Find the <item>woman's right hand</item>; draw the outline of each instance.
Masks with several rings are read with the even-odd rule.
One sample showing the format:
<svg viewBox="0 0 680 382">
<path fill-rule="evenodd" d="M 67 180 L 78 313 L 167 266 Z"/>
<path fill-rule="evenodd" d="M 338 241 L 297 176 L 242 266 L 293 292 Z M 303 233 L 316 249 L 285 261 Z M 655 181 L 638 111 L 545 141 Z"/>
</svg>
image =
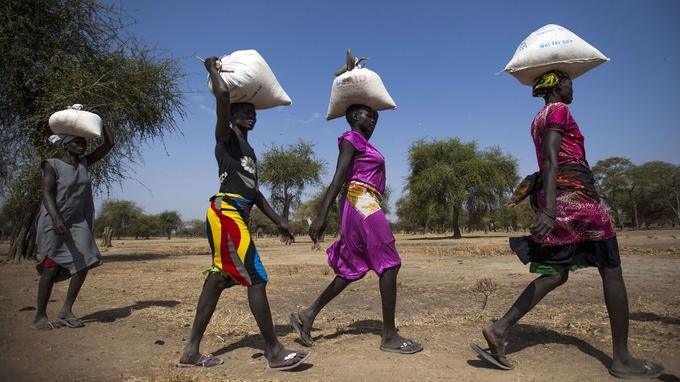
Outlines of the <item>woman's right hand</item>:
<svg viewBox="0 0 680 382">
<path fill-rule="evenodd" d="M 58 218 L 60 219 L 52 219 L 53 221 L 53 232 L 58 236 L 65 236 L 68 231 L 62 219 Z"/>
<path fill-rule="evenodd" d="M 533 236 L 542 241 L 548 237 L 554 228 L 555 220 L 550 216 L 543 212 L 541 212 L 537 218 L 536 222 L 531 226 L 530 231 Z"/>
<path fill-rule="evenodd" d="M 204 64 L 207 70 L 210 71 L 212 68 L 217 69 L 217 65 L 216 64 L 219 60 L 219 58 L 215 56 L 212 56 L 204 60 Z"/>
<path fill-rule="evenodd" d="M 325 230 L 326 226 L 326 218 L 319 216 L 311 223 L 309 230 L 309 235 L 313 242 L 317 242 L 320 236 L 322 236 Z"/>
</svg>

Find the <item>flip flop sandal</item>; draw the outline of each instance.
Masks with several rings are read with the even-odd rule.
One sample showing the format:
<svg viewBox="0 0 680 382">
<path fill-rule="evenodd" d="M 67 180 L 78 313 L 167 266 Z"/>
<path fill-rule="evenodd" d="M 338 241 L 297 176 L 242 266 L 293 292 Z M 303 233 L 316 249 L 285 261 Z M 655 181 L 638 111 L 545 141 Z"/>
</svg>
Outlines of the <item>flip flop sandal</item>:
<svg viewBox="0 0 680 382">
<path fill-rule="evenodd" d="M 649 373 L 653 370 L 653 363 L 649 361 L 644 361 L 644 370 L 639 373 L 618 373 L 613 371 L 609 368 L 609 373 L 613 376 L 622 379 L 655 379 L 661 376 L 665 372 L 665 368 L 661 365 L 661 371 L 653 373 Z"/>
<path fill-rule="evenodd" d="M 501 354 L 497 354 L 489 353 L 490 349 L 483 349 L 479 346 L 471 342 L 472 349 L 480 355 L 484 359 L 488 361 L 497 367 L 503 370 L 514 370 L 515 366 L 507 357 L 506 355 Z M 503 357 L 507 359 L 511 364 L 510 366 L 505 365 L 498 361 L 498 357 Z"/>
<path fill-rule="evenodd" d="M 297 334 L 303 345 L 310 347 L 314 346 L 315 342 L 309 333 L 304 331 L 302 327 L 302 323 L 298 320 L 295 314 L 290 314 L 290 322 L 293 328 Z"/>
<path fill-rule="evenodd" d="M 81 328 L 85 326 L 81 319 L 73 317 L 74 318 L 64 318 L 58 317 L 57 316 L 56 321 L 70 328 Z"/>
<path fill-rule="evenodd" d="M 308 359 L 312 352 L 307 352 L 305 356 L 296 362 L 291 364 L 290 362 L 294 359 L 299 355 L 305 353 L 297 350 L 290 353 L 284 358 L 284 362 L 281 366 L 273 367 L 267 366 L 265 370 L 272 371 L 283 371 L 292 369 L 297 367 L 301 365 Z"/>
<path fill-rule="evenodd" d="M 201 356 L 201 359 L 197 363 L 193 364 L 182 363 L 178 361 L 174 363 L 179 367 L 211 367 L 220 365 L 224 362 L 221 358 L 213 357 L 211 354 L 207 355 Z"/>
<path fill-rule="evenodd" d="M 33 324 L 29 327 L 32 329 L 40 331 L 46 331 L 50 330 L 55 329 L 55 326 L 49 321 L 48 321 L 45 323 L 37 325 Z"/>
<path fill-rule="evenodd" d="M 410 340 L 408 340 L 401 344 L 398 348 L 394 348 L 382 346 L 380 348 L 381 351 L 397 353 L 402 354 L 413 354 L 419 352 L 423 350 L 423 346 L 414 342 Z"/>
</svg>

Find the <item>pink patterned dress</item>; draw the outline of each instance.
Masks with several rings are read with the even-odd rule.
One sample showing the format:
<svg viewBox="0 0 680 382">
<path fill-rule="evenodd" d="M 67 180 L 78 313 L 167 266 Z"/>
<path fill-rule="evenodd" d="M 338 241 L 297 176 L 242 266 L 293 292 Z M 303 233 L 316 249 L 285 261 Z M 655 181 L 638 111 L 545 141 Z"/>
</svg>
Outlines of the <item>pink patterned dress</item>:
<svg viewBox="0 0 680 382">
<path fill-rule="evenodd" d="M 621 264 L 613 224 L 606 208 L 595 189 L 593 176 L 585 156 L 584 137 L 572 116 L 567 105 L 561 102 L 547 104 L 537 115 L 532 124 L 531 133 L 535 146 L 539 170 L 543 171 L 543 139 L 547 131 L 559 131 L 562 135 L 561 145 L 558 155 L 558 171 L 556 197 L 555 226 L 550 235 L 543 240 L 534 237 L 510 238 L 511 249 L 519 255 L 523 262 L 532 262 L 532 272 L 552 274 L 559 273 L 567 268 L 576 269 L 589 266 L 604 267 L 615 267 Z M 538 209 L 537 214 L 541 214 L 545 206 L 545 195 L 541 187 L 536 190 Z"/>
<path fill-rule="evenodd" d="M 380 207 L 380 203 L 385 187 L 385 160 L 378 150 L 366 140 L 364 136 L 354 131 L 348 131 L 338 138 L 338 146 L 344 140 L 350 142 L 359 153 L 354 159 L 347 172 L 340 202 L 341 233 L 339 239 L 327 249 L 328 262 L 337 276 L 350 280 L 361 279 L 370 269 L 381 275 L 387 269 L 402 264 L 395 246 L 395 240 L 385 215 Z"/>
</svg>

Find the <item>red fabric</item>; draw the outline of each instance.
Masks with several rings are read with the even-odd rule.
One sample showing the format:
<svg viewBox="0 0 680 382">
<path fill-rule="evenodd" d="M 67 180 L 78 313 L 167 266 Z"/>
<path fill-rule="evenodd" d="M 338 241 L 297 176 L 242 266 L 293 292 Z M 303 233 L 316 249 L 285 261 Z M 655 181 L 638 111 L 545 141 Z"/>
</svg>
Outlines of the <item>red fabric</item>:
<svg viewBox="0 0 680 382">
<path fill-rule="evenodd" d="M 52 267 L 59 266 L 57 263 L 48 257 L 45 257 L 43 264 L 44 267 Z"/>
</svg>

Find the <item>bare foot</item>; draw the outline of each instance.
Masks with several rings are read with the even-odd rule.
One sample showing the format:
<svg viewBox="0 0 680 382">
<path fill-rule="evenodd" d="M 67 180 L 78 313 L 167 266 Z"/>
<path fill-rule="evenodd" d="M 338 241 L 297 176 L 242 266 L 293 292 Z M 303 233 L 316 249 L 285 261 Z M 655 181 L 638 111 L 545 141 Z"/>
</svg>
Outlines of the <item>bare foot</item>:
<svg viewBox="0 0 680 382">
<path fill-rule="evenodd" d="M 500 363 L 505 366 L 510 367 L 514 366 L 512 362 L 506 357 L 505 352 L 505 337 L 501 336 L 494 332 L 492 326 L 490 326 L 483 329 L 483 335 L 486 340 L 491 354 L 495 354 L 494 358 Z"/>
</svg>

